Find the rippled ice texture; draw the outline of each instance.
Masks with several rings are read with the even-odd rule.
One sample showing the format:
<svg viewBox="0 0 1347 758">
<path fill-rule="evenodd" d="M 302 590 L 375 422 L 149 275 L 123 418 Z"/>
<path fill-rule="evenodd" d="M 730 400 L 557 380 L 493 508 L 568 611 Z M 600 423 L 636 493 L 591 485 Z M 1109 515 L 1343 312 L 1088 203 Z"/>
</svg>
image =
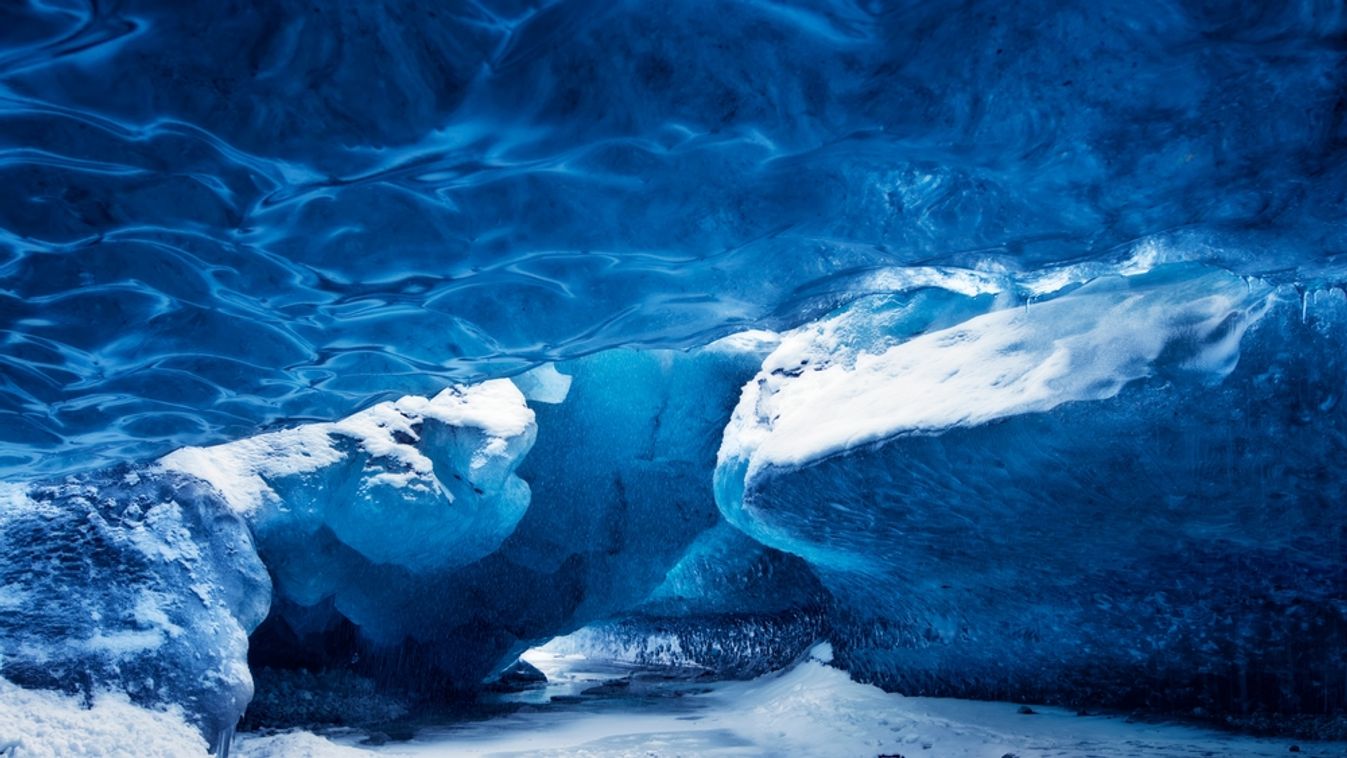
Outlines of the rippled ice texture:
<svg viewBox="0 0 1347 758">
<path fill-rule="evenodd" d="M 94 475 L 32 485 L 0 487 L 0 702 L 18 712 L 0 706 L 0 755 L 34 728 L 43 733 L 40 697 L 15 694 L 11 684 L 77 693 L 87 708 L 106 696 L 150 709 L 170 708 L 196 727 L 214 748 L 227 747 L 235 726 L 253 694 L 253 680 L 245 662 L 249 634 L 267 615 L 272 586 L 244 521 L 229 513 L 215 491 L 196 479 L 174 474 L 154 474 L 124 466 Z M 117 750 L 92 738 L 90 744 L 52 748 L 56 754 L 93 755 Z M 93 720 L 125 720 L 124 705 Z M 148 737 L 142 755 L 159 754 Z M 47 737 L 61 737 L 62 727 L 51 724 Z M 68 730 L 83 729 L 73 721 Z"/>
<path fill-rule="evenodd" d="M 840 299 L 870 267 L 921 262 L 995 270 L 1114 259 L 1122 242 L 1163 233 L 1187 255 L 1281 280 L 1336 280 L 1343 187 L 1343 8 L 1334 2 L 992 3 L 536 3 L 508 0 L 423 5 L 395 0 L 182 5 L 168 0 L 29 0 L 0 7 L 0 476 L 62 471 L 240 437 L 281 421 L 331 419 L 407 392 L 431 395 L 451 382 L 495 376 L 616 345 L 683 346 L 749 326 L 791 326 Z"/>
</svg>

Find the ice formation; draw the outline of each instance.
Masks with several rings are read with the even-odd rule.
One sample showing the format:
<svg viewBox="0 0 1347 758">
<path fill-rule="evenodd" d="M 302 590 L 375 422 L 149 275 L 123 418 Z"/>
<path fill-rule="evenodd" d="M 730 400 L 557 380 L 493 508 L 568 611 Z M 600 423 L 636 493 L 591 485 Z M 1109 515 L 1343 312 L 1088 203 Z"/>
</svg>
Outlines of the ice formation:
<svg viewBox="0 0 1347 758">
<path fill-rule="evenodd" d="M 245 514 L 255 528 L 263 551 L 287 551 L 278 543 L 303 544 L 321 539 L 316 533 L 327 533 L 366 562 L 400 567 L 416 573 L 464 565 L 492 552 L 511 532 L 529 505 L 529 488 L 513 472 L 532 445 L 536 431 L 532 414 L 516 387 L 506 379 L 450 389 L 430 399 L 412 396 L 381 404 L 336 423 L 307 425 L 210 448 L 185 448 L 159 461 L 163 469 L 196 476 L 214 485 L 236 511 Z M 282 593 L 308 605 L 352 583 L 335 566 L 274 566 Z M 292 548 L 297 560 L 323 560 Z"/>
<path fill-rule="evenodd" d="M 1345 446 L 1331 422 L 1339 412 L 1346 297 L 1336 288 L 1306 294 L 1204 265 L 1135 256 L 1109 272 L 1066 270 L 1032 280 L 952 271 L 871 273 L 876 290 L 788 333 L 746 332 L 691 351 L 613 350 L 502 379 L 379 404 L 340 421 L 303 425 L 209 448 L 183 448 L 152 464 L 5 489 L 5 607 L 18 611 L 0 626 L 5 679 L 100 699 L 123 693 L 143 708 L 178 708 L 213 746 L 223 745 L 252 693 L 244 635 L 256 628 L 248 661 L 276 686 L 332 686 L 363 681 L 368 695 L 328 697 L 353 722 L 407 707 L 376 693 L 472 693 L 527 649 L 562 634 L 553 650 L 729 677 L 758 676 L 792 664 L 818 639 L 832 640 L 838 664 L 857 676 L 903 692 L 1211 712 L 1325 713 L 1339 703 L 1337 590 L 1347 579 L 1334 550 L 1342 536 L 1331 511 L 1344 477 L 1326 466 Z M 74 594 L 79 604 L 42 602 L 115 577 L 137 576 L 117 592 Z"/>
<path fill-rule="evenodd" d="M 276 579 L 277 604 L 255 641 L 254 662 L 261 666 L 349 667 L 399 688 L 433 691 L 474 689 L 533 644 L 642 605 L 701 536 L 721 523 L 709 480 L 720 431 L 729 417 L 736 388 L 755 371 L 766 348 L 760 337 L 719 342 L 691 352 L 613 350 L 533 372 L 523 383 L 536 398 L 531 409 L 510 381 L 491 382 L 442 394 L 428 404 L 409 398 L 332 425 L 314 425 L 211 448 L 179 451 L 161 461 L 163 467 L 197 474 L 234 493 L 229 500 L 250 514 L 262 555 Z"/>
<path fill-rule="evenodd" d="M 216 749 L 227 743 L 254 690 L 246 659 L 248 636 L 267 613 L 271 585 L 246 526 L 207 485 L 190 477 L 157 475 L 122 466 L 100 474 L 26 486 L 6 485 L 0 492 L 0 682 L 5 697 L 21 697 L 4 680 L 25 686 L 78 693 L 90 703 L 119 694 L 144 707 L 179 709 Z"/>
<path fill-rule="evenodd" d="M 222 750 L 255 691 L 254 725 L 404 726 L 499 703 L 521 654 L 550 643 L 622 666 L 661 666 L 695 678 L 768 677 L 828 641 L 835 667 L 888 690 L 1127 707 L 1281 730 L 1347 731 L 1347 519 L 1343 519 L 1347 208 L 1347 6 L 1338 0 L 1273 3 L 1053 0 L 892 3 L 838 0 L 620 3 L 532 0 L 201 3 L 189 13 L 173 0 L 0 2 L 0 623 L 0 703 L 38 714 L 23 751 L 71 752 L 46 723 L 123 739 L 106 721 L 138 708 L 148 750 Z M 785 676 L 840 691 L 818 660 Z M 725 692 L 787 694 L 764 678 Z M 268 744 L 306 751 L 322 740 L 294 735 Z M 857 708 L 894 702 L 867 688 Z M 868 747 L 901 748 L 867 732 Z"/>
<path fill-rule="evenodd" d="M 716 492 L 727 519 L 763 543 L 801 556 L 814 567 L 835 601 L 832 632 L 841 662 L 855 674 L 901 691 L 1214 711 L 1330 712 L 1342 702 L 1338 600 L 1347 577 L 1337 552 L 1343 529 L 1333 512 L 1347 479 L 1333 461 L 1340 459 L 1344 296 L 1336 289 L 1307 298 L 1225 273 L 1179 266 L 1090 282 L 1046 302 L 989 312 L 891 344 L 893 331 L 931 322 L 933 311 L 866 301 L 786 338 L 744 392 L 721 449 Z"/>
</svg>

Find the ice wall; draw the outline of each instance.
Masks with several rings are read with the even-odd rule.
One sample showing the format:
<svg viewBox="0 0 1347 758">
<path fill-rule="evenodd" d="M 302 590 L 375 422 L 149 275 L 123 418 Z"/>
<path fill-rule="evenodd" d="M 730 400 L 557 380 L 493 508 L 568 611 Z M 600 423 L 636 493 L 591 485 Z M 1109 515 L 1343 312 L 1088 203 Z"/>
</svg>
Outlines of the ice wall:
<svg viewBox="0 0 1347 758">
<path fill-rule="evenodd" d="M 838 605 L 832 625 L 839 661 L 855 674 L 905 692 L 1227 712 L 1332 712 L 1344 702 L 1340 654 L 1347 637 L 1341 610 L 1347 582 L 1341 551 L 1345 525 L 1337 511 L 1347 478 L 1335 462 L 1342 457 L 1344 298 L 1340 289 L 1306 295 L 1218 271 L 1172 265 L 1134 276 L 1098 279 L 1046 301 L 995 311 L 891 345 L 883 339 L 833 340 L 842 328 L 857 333 L 890 317 L 891 306 L 858 304 L 818 327 L 787 337 L 744 393 L 721 450 L 716 492 L 727 519 L 766 544 L 799 555 L 814 566 Z"/>
</svg>

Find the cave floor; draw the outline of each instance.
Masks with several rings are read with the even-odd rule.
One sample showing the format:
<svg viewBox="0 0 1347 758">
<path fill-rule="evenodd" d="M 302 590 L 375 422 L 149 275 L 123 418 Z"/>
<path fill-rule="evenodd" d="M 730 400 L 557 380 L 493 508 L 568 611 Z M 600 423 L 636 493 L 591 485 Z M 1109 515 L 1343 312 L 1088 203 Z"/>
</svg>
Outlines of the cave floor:
<svg viewBox="0 0 1347 758">
<path fill-rule="evenodd" d="M 704 682 L 690 676 L 531 650 L 528 660 L 549 676 L 546 686 L 497 696 L 503 705 L 518 706 L 500 716 L 448 725 L 423 725 L 410 740 L 384 741 L 381 735 L 354 730 L 239 735 L 234 754 L 243 758 L 389 756 L 529 755 L 534 756 L 887 756 L 957 758 L 1102 758 L 1228 756 L 1288 756 L 1347 755 L 1347 744 L 1250 737 L 1179 724 L 1132 721 L 1122 715 L 1081 715 L 1066 709 L 1034 706 L 1027 714 L 1016 704 L 898 696 L 850 680 L 847 674 L 813 657 L 788 671 L 745 682 Z"/>
</svg>

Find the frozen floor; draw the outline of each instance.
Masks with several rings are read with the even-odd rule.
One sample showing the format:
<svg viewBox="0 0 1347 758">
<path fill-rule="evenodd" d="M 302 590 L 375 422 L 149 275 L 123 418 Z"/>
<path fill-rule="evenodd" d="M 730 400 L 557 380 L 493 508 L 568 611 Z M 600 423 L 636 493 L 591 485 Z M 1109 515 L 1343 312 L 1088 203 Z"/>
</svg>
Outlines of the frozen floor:
<svg viewBox="0 0 1347 758">
<path fill-rule="evenodd" d="M 525 704 L 513 713 L 477 722 L 420 730 L 413 740 L 376 746 L 363 745 L 364 733 L 335 733 L 322 737 L 305 732 L 265 736 L 244 734 L 236 742 L 236 755 L 248 758 L 323 756 L 513 756 L 864 756 L 899 755 L 909 758 L 1097 757 L 1287 756 L 1296 744 L 1304 756 L 1347 755 L 1347 743 L 1302 743 L 1237 736 L 1180 725 L 1132 723 L 1119 716 L 1080 716 L 1064 709 L 1036 708 L 1034 714 L 1021 714 L 1014 704 L 903 697 L 851 681 L 845 672 L 826 665 L 827 649 L 818 649 L 814 658 L 789 671 L 747 682 L 698 683 L 694 678 L 661 677 L 613 664 L 596 664 L 581 657 L 532 652 L 528 659 L 550 677 L 547 687 L 504 697 Z"/>
</svg>

